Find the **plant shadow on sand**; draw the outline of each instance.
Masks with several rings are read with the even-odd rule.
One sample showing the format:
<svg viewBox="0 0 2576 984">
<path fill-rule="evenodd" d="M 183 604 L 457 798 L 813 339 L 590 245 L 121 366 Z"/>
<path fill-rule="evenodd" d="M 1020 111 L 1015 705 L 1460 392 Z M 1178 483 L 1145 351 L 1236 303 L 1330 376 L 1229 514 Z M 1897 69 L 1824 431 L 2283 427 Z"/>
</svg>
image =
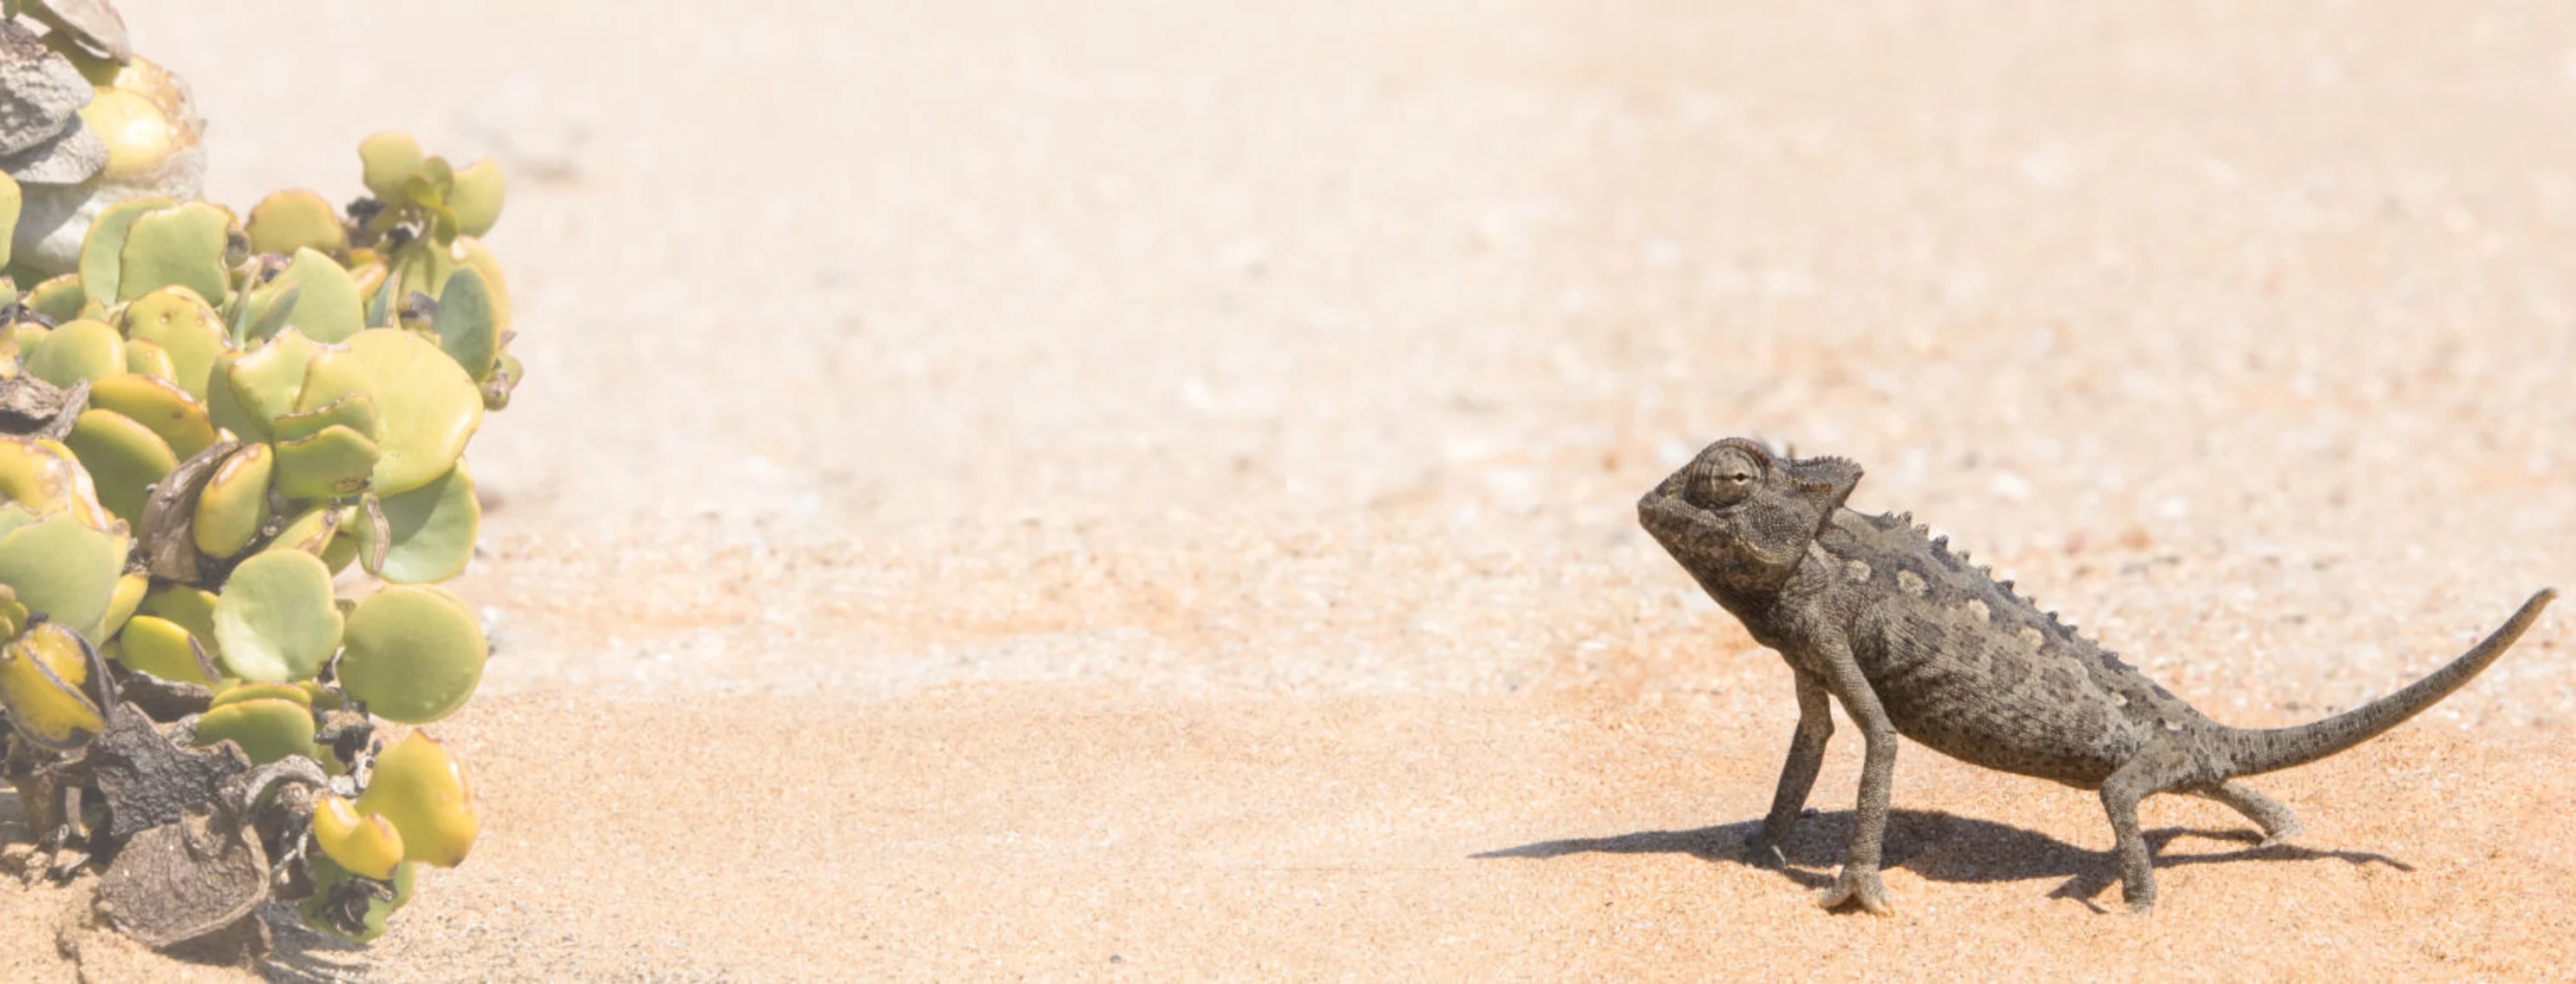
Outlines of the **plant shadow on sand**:
<svg viewBox="0 0 2576 984">
<path fill-rule="evenodd" d="M 348 980 L 365 976 L 372 968 L 367 947 L 306 927 L 293 906 L 273 904 L 261 907 L 260 917 L 266 921 L 273 935 L 274 949 L 258 968 L 264 980 L 280 984 L 302 984 Z"/>
<path fill-rule="evenodd" d="M 2063 879 L 2047 896 L 2077 900 L 2098 912 L 2110 911 L 2093 900 L 2117 881 L 2117 863 L 2108 850 L 2087 850 L 2036 832 L 1994 822 L 1929 811 L 1890 810 L 1884 868 L 1907 870 L 1934 881 L 1984 883 L 2051 878 Z M 1816 891 L 1830 886 L 1855 823 L 1851 810 L 1826 813 L 1810 809 L 1781 848 L 1787 866 L 1755 864 L 1744 849 L 1744 841 L 1759 825 L 1759 819 L 1692 830 L 1644 831 L 1606 837 L 1545 841 L 1470 855 L 1474 859 L 1545 859 L 1584 853 L 1682 853 L 1707 861 L 1721 861 L 1774 870 L 1795 883 Z M 2411 872 L 2412 865 L 2372 852 L 2318 850 L 2293 843 L 2260 846 L 2260 835 L 2253 830 L 2165 828 L 2145 832 L 2158 869 L 2223 862 L 2340 860 L 2353 865 L 2376 863 Z M 2240 845 L 2233 849 L 2199 853 L 2167 853 L 2167 848 L 2180 840 L 2208 840 Z"/>
</svg>

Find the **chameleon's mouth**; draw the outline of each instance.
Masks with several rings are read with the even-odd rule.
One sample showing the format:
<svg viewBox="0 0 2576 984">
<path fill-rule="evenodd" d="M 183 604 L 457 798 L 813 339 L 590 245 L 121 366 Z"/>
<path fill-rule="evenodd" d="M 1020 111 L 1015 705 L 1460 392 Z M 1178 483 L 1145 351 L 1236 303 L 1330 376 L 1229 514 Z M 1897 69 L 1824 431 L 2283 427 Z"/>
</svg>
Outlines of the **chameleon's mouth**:
<svg viewBox="0 0 2576 984">
<path fill-rule="evenodd" d="M 1640 523 L 1650 534 L 1670 551 L 1678 551 L 1688 546 L 1711 547 L 1724 530 L 1724 524 L 1708 511 L 1688 501 L 1680 492 L 1688 477 L 1686 471 L 1668 479 L 1641 499 L 1638 506 Z"/>
</svg>

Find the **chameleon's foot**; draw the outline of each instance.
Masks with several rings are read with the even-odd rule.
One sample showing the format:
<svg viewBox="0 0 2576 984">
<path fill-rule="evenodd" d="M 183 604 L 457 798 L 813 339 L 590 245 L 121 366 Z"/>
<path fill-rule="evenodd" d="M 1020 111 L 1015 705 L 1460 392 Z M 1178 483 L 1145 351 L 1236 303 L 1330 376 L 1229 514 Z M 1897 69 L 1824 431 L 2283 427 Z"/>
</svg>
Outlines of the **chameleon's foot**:
<svg viewBox="0 0 2576 984">
<path fill-rule="evenodd" d="M 2153 884 L 2146 885 L 2142 891 L 2133 889 L 2125 883 L 2123 889 L 2123 898 L 2129 913 L 2133 915 L 2147 915 L 2154 909 L 2156 898 Z"/>
<path fill-rule="evenodd" d="M 1820 907 L 1830 910 L 1855 902 L 1864 910 L 1874 915 L 1887 916 L 1895 914 L 1877 869 L 1857 870 L 1847 864 L 1838 874 L 1834 885 L 1819 896 L 1818 903 Z"/>
<path fill-rule="evenodd" d="M 1774 839 L 1758 831 L 1746 836 L 1742 844 L 1742 861 L 1753 866 L 1777 870 L 1786 866 L 1785 853 Z"/>
<path fill-rule="evenodd" d="M 2296 819 L 2285 815 L 2278 827 L 2266 829 L 2264 838 L 2258 843 L 2257 848 L 2268 848 L 2286 844 L 2303 833 L 2303 829 Z"/>
</svg>

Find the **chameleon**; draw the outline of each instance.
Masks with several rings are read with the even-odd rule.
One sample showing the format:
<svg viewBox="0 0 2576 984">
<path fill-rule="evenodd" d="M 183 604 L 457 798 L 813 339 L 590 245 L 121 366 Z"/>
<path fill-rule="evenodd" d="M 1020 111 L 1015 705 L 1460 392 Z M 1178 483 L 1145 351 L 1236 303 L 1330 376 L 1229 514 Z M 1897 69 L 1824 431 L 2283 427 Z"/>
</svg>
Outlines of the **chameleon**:
<svg viewBox="0 0 2576 984">
<path fill-rule="evenodd" d="M 1969 764 L 2097 791 L 2114 833 L 2123 900 L 2134 913 L 2152 910 L 2156 896 L 2151 854 L 2139 827 L 2138 803 L 2156 793 L 2192 794 L 2227 805 L 2260 827 L 2267 847 L 2301 832 L 2294 812 L 2240 780 L 2329 757 L 2386 732 L 2459 689 L 2506 652 L 2557 594 L 2542 588 L 2501 627 L 2454 661 L 2384 698 L 2308 725 L 2247 730 L 2217 723 L 2001 581 L 1903 514 L 1867 515 L 1845 506 L 1864 470 L 1841 457 L 1794 458 L 1745 438 L 1729 438 L 1710 445 L 1639 500 L 1640 524 L 1709 595 L 1792 668 L 1800 714 L 1769 811 L 1744 845 L 1755 864 L 1774 865 L 1803 810 L 1834 727 L 1828 701 L 1837 701 L 1862 733 L 1864 749 L 1855 824 L 1841 869 L 1816 901 L 1829 910 L 1853 904 L 1872 914 L 1893 913 L 1879 870 L 1899 735 Z"/>
</svg>

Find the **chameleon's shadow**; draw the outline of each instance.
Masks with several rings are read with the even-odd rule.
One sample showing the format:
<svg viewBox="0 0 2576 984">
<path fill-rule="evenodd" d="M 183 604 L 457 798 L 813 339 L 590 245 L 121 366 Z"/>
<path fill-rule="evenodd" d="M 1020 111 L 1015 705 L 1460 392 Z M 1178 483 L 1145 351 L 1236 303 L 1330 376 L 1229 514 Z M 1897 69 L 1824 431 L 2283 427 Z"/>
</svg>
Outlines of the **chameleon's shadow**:
<svg viewBox="0 0 2576 984">
<path fill-rule="evenodd" d="M 2076 899 L 2098 911 L 2108 911 L 2091 901 L 2117 881 L 2117 860 L 2107 851 L 2087 850 L 2039 833 L 1999 823 L 1931 811 L 1891 810 L 1883 855 L 1885 868 L 1902 868 L 1933 881 L 1985 883 L 2051 878 L 2063 879 L 2047 897 Z M 1691 830 L 1643 831 L 1607 837 L 1544 841 L 1470 855 L 1477 859 L 1523 858 L 1544 859 L 1582 853 L 1682 853 L 1707 861 L 1771 868 L 1795 883 L 1816 890 L 1828 887 L 1855 825 L 1852 811 L 1824 813 L 1810 809 L 1781 848 L 1787 866 L 1757 864 L 1744 849 L 1745 838 L 1760 825 L 1756 820 Z M 2164 828 L 2145 832 L 2158 868 L 2236 861 L 2308 861 L 2332 859 L 2355 865 L 2376 863 L 2411 872 L 2412 865 L 2372 852 L 2318 850 L 2293 844 L 2260 846 L 2260 835 L 2252 830 Z M 2188 839 L 2218 841 L 2239 845 L 2231 849 L 2186 853 L 2167 851 L 2174 842 Z"/>
</svg>

